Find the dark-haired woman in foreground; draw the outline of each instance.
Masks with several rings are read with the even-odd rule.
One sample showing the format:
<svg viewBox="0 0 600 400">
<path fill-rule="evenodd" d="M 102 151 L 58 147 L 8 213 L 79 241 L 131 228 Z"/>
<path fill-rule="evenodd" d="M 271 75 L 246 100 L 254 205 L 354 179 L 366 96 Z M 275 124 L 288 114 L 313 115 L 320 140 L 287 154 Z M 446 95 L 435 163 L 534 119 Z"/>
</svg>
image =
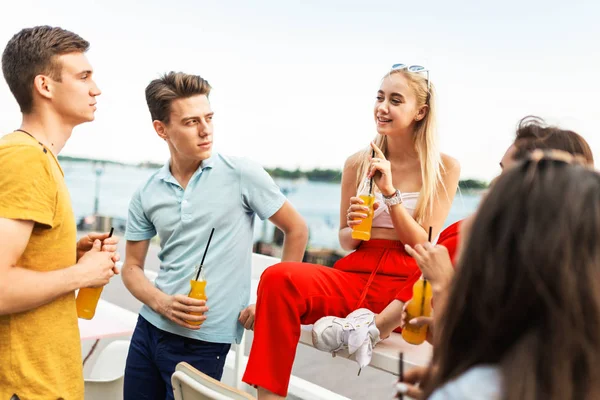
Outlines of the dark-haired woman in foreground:
<svg viewBox="0 0 600 400">
<path fill-rule="evenodd" d="M 561 152 L 542 153 L 538 149 L 526 160 L 509 169 L 498 178 L 473 220 L 457 268 L 457 273 L 444 300 L 445 306 L 437 323 L 436 342 L 430 375 L 424 388 L 424 399 L 600 399 L 600 324 L 600 175 L 583 164 L 580 158 Z"/>
</svg>

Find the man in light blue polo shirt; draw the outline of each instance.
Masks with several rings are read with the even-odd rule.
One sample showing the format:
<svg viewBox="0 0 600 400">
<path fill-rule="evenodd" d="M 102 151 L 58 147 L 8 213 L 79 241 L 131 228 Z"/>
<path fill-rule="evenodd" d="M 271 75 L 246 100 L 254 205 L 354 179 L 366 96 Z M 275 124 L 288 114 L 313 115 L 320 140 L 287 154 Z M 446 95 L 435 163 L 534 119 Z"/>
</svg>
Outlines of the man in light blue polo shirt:
<svg viewBox="0 0 600 400">
<path fill-rule="evenodd" d="M 122 273 L 124 283 L 134 296 L 144 303 L 132 339 L 126 365 L 124 391 L 124 399 L 173 399 L 171 376 L 178 362 L 185 361 L 215 379 L 221 379 L 226 356 L 232 343 L 239 343 L 245 327 L 251 330 L 254 319 L 254 305 L 248 306 L 250 293 L 253 226 L 255 215 L 271 221 L 286 234 L 282 259 L 289 261 L 301 261 L 307 241 L 307 228 L 303 219 L 290 204 L 264 169 L 257 164 L 242 158 L 228 157 L 212 152 L 213 131 L 212 112 L 208 99 L 210 84 L 199 76 L 171 72 L 150 83 L 146 89 L 146 98 L 156 133 L 168 143 L 171 159 L 136 191 L 130 203 L 126 237 L 127 241 L 126 258 Z M 200 264 L 212 228 L 215 232 L 204 262 L 207 301 L 189 298 L 190 280 L 194 278 L 195 267 Z M 160 241 L 160 270 L 154 284 L 146 279 L 143 269 L 151 238 L 158 234 Z M 185 321 L 203 321 L 201 327 Z"/>
</svg>

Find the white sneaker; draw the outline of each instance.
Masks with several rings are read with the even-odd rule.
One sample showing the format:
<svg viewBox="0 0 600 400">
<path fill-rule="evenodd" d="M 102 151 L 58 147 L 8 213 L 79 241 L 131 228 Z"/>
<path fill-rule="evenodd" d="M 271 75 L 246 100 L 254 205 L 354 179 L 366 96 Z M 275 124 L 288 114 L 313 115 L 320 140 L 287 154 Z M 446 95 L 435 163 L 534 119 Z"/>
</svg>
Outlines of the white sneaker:
<svg viewBox="0 0 600 400">
<path fill-rule="evenodd" d="M 353 311 L 345 318 L 334 317 L 330 316 L 321 318 L 313 325 L 312 334 L 312 340 L 314 347 L 322 351 L 329 352 L 335 356 L 335 353 L 347 347 L 350 355 L 355 354 L 355 358 L 361 369 L 370 363 L 372 355 L 372 349 L 380 340 L 380 333 L 374 322 L 375 318 L 375 314 L 369 310 L 364 308 Z"/>
</svg>

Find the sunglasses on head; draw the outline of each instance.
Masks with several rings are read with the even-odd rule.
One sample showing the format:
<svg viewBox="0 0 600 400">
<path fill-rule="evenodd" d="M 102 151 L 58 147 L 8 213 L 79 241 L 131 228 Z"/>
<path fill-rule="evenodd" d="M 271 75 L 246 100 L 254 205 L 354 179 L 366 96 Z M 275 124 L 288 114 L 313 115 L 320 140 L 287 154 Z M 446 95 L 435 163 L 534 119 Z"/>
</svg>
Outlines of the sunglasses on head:
<svg viewBox="0 0 600 400">
<path fill-rule="evenodd" d="M 535 149 L 525 158 L 525 164 L 529 164 L 529 170 L 526 177 L 526 181 L 532 182 L 541 161 L 557 163 L 564 163 L 564 164 L 581 166 L 587 169 L 594 171 L 593 167 L 588 166 L 586 160 L 583 156 L 578 154 L 574 155 L 565 151 L 554 149 Z"/>
<path fill-rule="evenodd" d="M 536 149 L 531 151 L 526 159 L 531 162 L 536 163 L 536 164 L 543 160 L 547 160 L 557 162 L 559 162 L 587 167 L 586 159 L 580 154 L 572 154 L 568 152 L 562 150 L 554 149 Z"/>
<path fill-rule="evenodd" d="M 393 64 L 391 68 L 393 70 L 406 70 L 410 72 L 417 73 L 425 72 L 427 75 L 426 79 L 427 81 L 428 99 L 426 100 L 429 100 L 430 91 L 430 87 L 429 70 L 424 67 L 425 66 L 417 65 L 410 65 L 399 63 L 395 64 Z"/>
</svg>

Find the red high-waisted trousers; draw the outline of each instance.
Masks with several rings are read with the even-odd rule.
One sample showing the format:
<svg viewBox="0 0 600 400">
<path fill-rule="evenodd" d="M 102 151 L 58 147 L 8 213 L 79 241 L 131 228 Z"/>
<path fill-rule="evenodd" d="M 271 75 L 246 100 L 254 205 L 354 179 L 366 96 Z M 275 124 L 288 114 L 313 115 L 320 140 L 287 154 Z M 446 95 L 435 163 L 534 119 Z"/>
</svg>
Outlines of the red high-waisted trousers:
<svg viewBox="0 0 600 400">
<path fill-rule="evenodd" d="M 421 274 L 416 262 L 404 251 L 403 244 L 397 241 L 373 239 L 362 243 L 355 251 L 336 262 L 333 268 L 312 264 L 296 262 L 285 262 L 274 265 L 265 270 L 259 282 L 254 331 L 254 339 L 243 381 L 251 385 L 262 387 L 281 396 L 286 396 L 297 344 L 299 340 L 302 324 L 312 324 L 324 316 L 345 316 L 357 308 L 366 308 L 378 314 L 395 299 L 405 302 L 411 299 L 413 285 Z M 447 246 L 453 259 L 459 223 L 455 223 L 441 233 L 437 243 Z"/>
</svg>

